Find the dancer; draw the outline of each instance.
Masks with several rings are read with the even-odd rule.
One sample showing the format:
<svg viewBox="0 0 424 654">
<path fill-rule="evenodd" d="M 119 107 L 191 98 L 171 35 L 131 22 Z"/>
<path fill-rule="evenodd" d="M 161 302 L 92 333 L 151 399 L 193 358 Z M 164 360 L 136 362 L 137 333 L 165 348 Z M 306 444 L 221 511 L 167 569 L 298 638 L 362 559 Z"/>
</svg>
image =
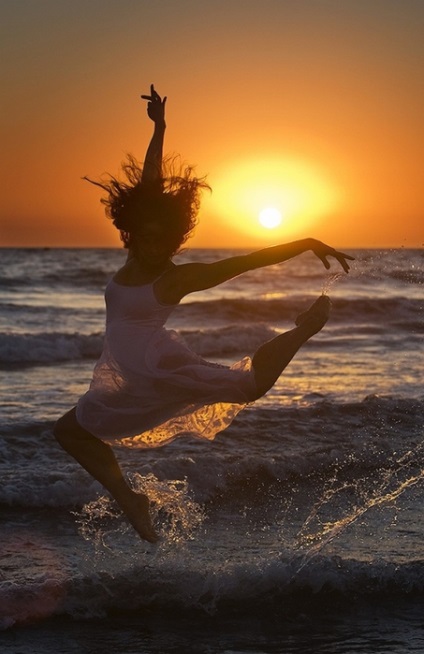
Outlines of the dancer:
<svg viewBox="0 0 424 654">
<path fill-rule="evenodd" d="M 196 222 L 201 190 L 208 188 L 204 179 L 194 177 L 191 167 L 185 167 L 176 174 L 162 160 L 166 98 L 161 98 L 152 85 L 150 95 L 140 97 L 148 101 L 146 112 L 155 125 L 143 167 L 131 156 L 124 166 L 126 182 L 113 177 L 104 183 L 94 182 L 108 193 L 102 200 L 128 251 L 126 263 L 115 274 L 106 287 L 106 330 L 103 352 L 95 368 L 90 388 L 74 408 L 57 421 L 53 432 L 60 445 L 109 491 L 142 539 L 155 543 L 158 537 L 151 520 L 148 496 L 133 491 L 124 477 L 111 447 L 114 442 L 134 447 L 158 447 L 184 433 L 210 439 L 227 427 L 241 409 L 267 392 L 303 344 L 323 328 L 329 316 L 330 300 L 325 296 L 319 297 L 309 309 L 298 317 L 293 328 L 263 344 L 251 358 L 247 357 L 230 367 L 208 362 L 190 350 L 175 332 L 164 328 L 167 319 L 183 297 L 193 292 L 214 287 L 244 272 L 283 262 L 310 250 L 329 268 L 328 257 L 333 257 L 348 273 L 350 256 L 334 249 L 317 240 L 309 238 L 210 263 L 189 263 L 176 265 L 172 259 L 192 232 Z"/>
</svg>

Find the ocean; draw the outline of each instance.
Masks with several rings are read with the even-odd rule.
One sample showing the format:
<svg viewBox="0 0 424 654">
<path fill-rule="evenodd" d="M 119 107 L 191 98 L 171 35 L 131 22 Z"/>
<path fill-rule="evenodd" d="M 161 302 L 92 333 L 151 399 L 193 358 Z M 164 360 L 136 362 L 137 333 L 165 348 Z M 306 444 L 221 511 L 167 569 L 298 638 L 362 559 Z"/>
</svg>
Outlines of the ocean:
<svg viewBox="0 0 424 654">
<path fill-rule="evenodd" d="M 105 654 L 150 654 L 405 653 L 424 652 L 424 458 L 423 415 L 424 249 L 349 250 L 356 258 L 347 276 L 334 265 L 328 273 L 310 253 L 280 265 L 247 273 L 217 288 L 187 296 L 169 322 L 199 354 L 214 361 L 228 364 L 253 353 L 260 343 L 291 327 L 296 316 L 324 291 L 334 300 L 326 328 L 304 346 L 272 390 L 240 413 L 229 429 L 210 442 L 184 437 L 155 450 L 115 449 L 118 459 L 135 488 L 146 488 L 155 501 L 155 523 L 162 536 L 159 546 L 140 541 L 102 489 L 54 442 L 51 425 L 86 391 L 96 359 L 101 353 L 104 318 L 103 290 L 110 276 L 126 259 L 123 249 L 1 249 L 0 254 L 0 650 L 2 654 Z M 178 255 L 179 261 L 209 261 L 231 255 L 233 250 L 193 250 Z"/>
</svg>

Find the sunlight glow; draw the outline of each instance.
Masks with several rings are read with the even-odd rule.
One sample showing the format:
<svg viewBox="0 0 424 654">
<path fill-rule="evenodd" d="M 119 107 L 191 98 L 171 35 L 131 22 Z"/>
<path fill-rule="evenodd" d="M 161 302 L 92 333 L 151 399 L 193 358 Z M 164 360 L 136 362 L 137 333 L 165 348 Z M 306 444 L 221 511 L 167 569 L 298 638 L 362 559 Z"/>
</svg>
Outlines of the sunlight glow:
<svg viewBox="0 0 424 654">
<path fill-rule="evenodd" d="M 219 171 L 219 175 L 210 179 L 213 189 L 210 201 L 210 207 L 214 214 L 238 231 L 248 236 L 262 239 L 291 237 L 303 234 L 314 223 L 334 210 L 338 203 L 338 195 L 335 188 L 323 174 L 308 163 L 294 159 L 269 158 L 267 159 L 235 161 Z"/>
</svg>

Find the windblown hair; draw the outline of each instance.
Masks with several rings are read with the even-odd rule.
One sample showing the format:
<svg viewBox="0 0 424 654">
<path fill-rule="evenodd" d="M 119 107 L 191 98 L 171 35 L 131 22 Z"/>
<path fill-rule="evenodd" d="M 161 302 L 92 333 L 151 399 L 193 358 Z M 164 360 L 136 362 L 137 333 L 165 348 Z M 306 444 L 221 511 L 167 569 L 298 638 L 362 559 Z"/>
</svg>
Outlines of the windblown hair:
<svg viewBox="0 0 424 654">
<path fill-rule="evenodd" d="M 173 254 L 177 253 L 189 237 L 197 223 L 197 216 L 199 211 L 201 190 L 210 189 L 204 178 L 195 178 L 192 166 L 179 164 L 175 157 L 164 161 L 161 173 L 154 181 L 142 181 L 143 167 L 132 155 L 127 155 L 127 159 L 122 164 L 122 170 L 125 176 L 123 181 L 111 175 L 107 182 L 97 182 L 86 177 L 82 178 L 106 190 L 107 196 L 100 200 L 106 207 L 106 213 L 120 233 L 125 248 L 131 247 L 132 240 L 143 227 L 144 223 L 157 223 L 164 227 L 164 237 L 170 246 Z"/>
</svg>

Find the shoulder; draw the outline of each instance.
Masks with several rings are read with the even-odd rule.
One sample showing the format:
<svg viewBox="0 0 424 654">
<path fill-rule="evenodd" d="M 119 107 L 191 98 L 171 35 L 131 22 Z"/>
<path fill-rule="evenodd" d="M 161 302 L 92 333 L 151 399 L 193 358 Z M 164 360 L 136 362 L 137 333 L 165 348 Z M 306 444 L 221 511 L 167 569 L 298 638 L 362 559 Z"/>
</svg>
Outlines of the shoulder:
<svg viewBox="0 0 424 654">
<path fill-rule="evenodd" d="M 155 294 L 159 302 L 166 304 L 178 304 L 183 297 L 194 290 L 196 277 L 200 273 L 200 269 L 208 264 L 196 263 L 181 264 L 177 265 L 173 263 L 153 284 L 154 288 Z"/>
</svg>

